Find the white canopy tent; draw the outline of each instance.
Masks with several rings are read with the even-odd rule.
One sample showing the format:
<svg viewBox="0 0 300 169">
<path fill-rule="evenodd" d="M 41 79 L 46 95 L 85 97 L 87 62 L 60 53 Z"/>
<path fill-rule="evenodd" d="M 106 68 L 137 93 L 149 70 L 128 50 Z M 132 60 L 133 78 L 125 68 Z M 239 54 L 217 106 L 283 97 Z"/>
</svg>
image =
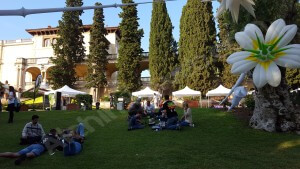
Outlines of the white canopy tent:
<svg viewBox="0 0 300 169">
<path fill-rule="evenodd" d="M 65 86 L 61 88 L 56 90 L 52 90 L 48 92 L 45 92 L 45 95 L 54 94 L 57 92 L 61 92 L 62 96 L 69 97 L 74 97 L 79 94 L 87 94 L 87 93 L 73 89 L 66 85 Z"/>
<path fill-rule="evenodd" d="M 131 94 L 134 96 L 143 98 L 141 97 L 153 97 L 155 92 L 155 94 L 160 96 L 162 95 L 157 91 L 155 91 L 151 89 L 148 87 L 146 87 L 146 88 L 140 91 L 134 92 Z"/>
<path fill-rule="evenodd" d="M 215 89 L 211 90 L 206 93 L 206 95 L 208 98 L 208 108 L 209 106 L 209 97 L 214 96 L 225 96 L 225 97 L 230 93 L 231 89 L 225 88 L 224 86 L 220 85 Z"/>
<path fill-rule="evenodd" d="M 172 93 L 173 96 L 178 97 L 185 97 L 196 96 L 200 96 L 200 104 L 202 108 L 201 92 L 199 91 L 198 91 L 191 89 L 190 89 L 187 85 L 184 89 L 173 92 Z"/>
</svg>

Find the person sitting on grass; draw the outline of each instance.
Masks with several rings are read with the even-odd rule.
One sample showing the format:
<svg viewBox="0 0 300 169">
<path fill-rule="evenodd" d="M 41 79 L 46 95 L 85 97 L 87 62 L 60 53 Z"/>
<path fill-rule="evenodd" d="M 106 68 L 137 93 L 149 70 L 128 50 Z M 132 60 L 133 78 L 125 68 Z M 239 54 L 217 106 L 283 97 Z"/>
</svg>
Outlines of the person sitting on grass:
<svg viewBox="0 0 300 169">
<path fill-rule="evenodd" d="M 135 101 L 137 102 L 132 103 L 129 107 L 128 114 L 128 120 L 132 119 L 130 118 L 136 115 L 137 114 L 141 114 L 143 111 L 143 109 L 141 105 L 141 99 L 139 98 Z"/>
<path fill-rule="evenodd" d="M 140 113 L 138 113 L 136 114 L 129 119 L 129 124 L 128 131 L 134 130 L 137 129 L 143 129 L 144 127 L 145 126 L 141 124 L 141 118 L 142 114 Z"/>
<path fill-rule="evenodd" d="M 181 119 L 180 125 L 183 126 L 189 126 L 194 127 L 194 125 L 192 121 L 192 113 L 190 108 L 189 107 L 188 103 L 186 102 L 183 103 L 184 114 Z"/>
<path fill-rule="evenodd" d="M 84 142 L 85 137 L 84 136 L 84 125 L 81 123 L 79 123 L 79 124 L 76 131 L 66 130 L 64 131 L 62 136 L 64 139 L 64 146 L 63 150 L 64 152 L 64 156 L 70 156 L 78 154 L 82 151 L 83 146 L 82 145 Z"/>
<path fill-rule="evenodd" d="M 36 144 L 33 144 L 23 149 L 18 152 L 10 152 L 0 153 L 0 157 L 9 158 L 18 158 L 15 162 L 16 165 L 20 165 L 26 158 L 31 158 L 29 159 L 35 158 L 39 156 L 44 152 L 47 150 L 53 151 L 55 149 L 59 149 L 62 147 L 62 143 L 59 139 L 56 133 L 56 131 L 55 129 L 51 129 L 49 134 L 45 135 L 40 143 Z"/>
<path fill-rule="evenodd" d="M 20 141 L 20 145 L 34 144 L 40 142 L 42 137 L 45 135 L 42 125 L 38 123 L 39 117 L 38 115 L 33 115 L 32 118 L 32 122 L 27 123 L 24 128 L 22 132 L 22 137 Z"/>
<path fill-rule="evenodd" d="M 144 109 L 144 113 L 146 116 L 150 116 L 152 119 L 154 117 L 155 109 L 153 105 L 151 104 L 149 100 L 148 100 Z"/>
<path fill-rule="evenodd" d="M 173 101 L 169 100 L 169 95 L 165 95 L 165 101 L 163 105 L 162 112 L 162 113 L 166 113 L 167 116 L 166 129 L 175 130 L 180 130 L 180 124 L 178 122 L 178 115 L 176 111 L 175 110 L 175 105 Z"/>
</svg>

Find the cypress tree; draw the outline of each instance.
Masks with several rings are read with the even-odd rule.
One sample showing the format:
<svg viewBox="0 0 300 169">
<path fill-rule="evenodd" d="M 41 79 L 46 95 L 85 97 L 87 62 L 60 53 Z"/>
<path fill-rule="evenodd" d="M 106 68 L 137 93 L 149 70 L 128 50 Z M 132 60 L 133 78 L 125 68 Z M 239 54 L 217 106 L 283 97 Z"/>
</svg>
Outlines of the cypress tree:
<svg viewBox="0 0 300 169">
<path fill-rule="evenodd" d="M 139 25 L 138 21 L 139 19 L 137 15 L 137 9 L 135 5 L 125 6 L 121 7 L 122 11 L 119 15 L 122 20 L 119 26 L 121 33 L 121 37 L 119 45 L 119 54 L 117 66 L 118 70 L 118 89 L 122 91 L 131 92 L 140 89 L 141 85 L 140 65 L 142 49 L 141 48 L 141 39 L 143 35 L 143 29 L 138 29 Z M 133 0 L 122 0 L 122 3 L 133 3 Z"/>
<path fill-rule="evenodd" d="M 151 77 L 151 86 L 156 90 L 162 90 L 162 85 L 172 78 L 170 73 L 174 70 L 176 63 L 176 56 L 174 51 L 176 48 L 172 34 L 172 24 L 169 16 L 167 10 L 165 1 L 160 0 L 156 0 L 153 4 L 151 23 L 150 37 L 149 56 L 149 66 Z"/>
<path fill-rule="evenodd" d="M 82 21 L 80 17 L 83 11 L 74 11 L 70 12 L 64 12 L 58 26 L 59 29 L 57 43 L 53 44 L 54 52 L 56 56 L 55 58 L 52 58 L 52 60 L 55 65 L 49 73 L 52 81 L 53 89 L 58 88 L 67 85 L 73 87 L 76 80 L 75 74 L 76 76 L 75 68 L 77 63 L 81 63 L 84 59 L 85 55 L 85 50 L 83 46 L 84 42 L 82 32 L 83 34 L 83 29 L 81 29 L 82 25 Z M 66 7 L 78 7 L 83 5 L 82 0 L 66 0 Z"/>
<path fill-rule="evenodd" d="M 216 49 L 216 32 L 215 23 L 213 18 L 212 7 L 212 2 L 204 2 L 197 0 L 188 0 L 186 5 L 184 6 L 180 22 L 180 29 L 179 52 L 179 59 L 181 70 L 176 76 L 176 86 L 180 88 L 187 86 L 196 90 L 200 90 L 203 94 L 204 93 L 218 85 L 216 74 L 215 59 L 213 55 L 215 54 Z"/>
<path fill-rule="evenodd" d="M 87 81 L 87 87 L 92 87 L 97 88 L 104 87 L 107 83 L 106 73 L 108 61 L 107 58 L 108 54 L 109 54 L 107 50 L 109 49 L 110 42 L 106 39 L 105 35 L 107 35 L 107 32 L 105 28 L 104 21 L 103 9 L 101 8 L 99 9 L 95 9 L 94 11 L 93 24 L 90 33 L 90 47 L 89 49 L 90 53 L 88 56 L 87 64 L 88 66 L 88 74 L 86 79 Z M 98 6 L 102 5 L 101 3 L 97 3 L 94 5 Z"/>
</svg>

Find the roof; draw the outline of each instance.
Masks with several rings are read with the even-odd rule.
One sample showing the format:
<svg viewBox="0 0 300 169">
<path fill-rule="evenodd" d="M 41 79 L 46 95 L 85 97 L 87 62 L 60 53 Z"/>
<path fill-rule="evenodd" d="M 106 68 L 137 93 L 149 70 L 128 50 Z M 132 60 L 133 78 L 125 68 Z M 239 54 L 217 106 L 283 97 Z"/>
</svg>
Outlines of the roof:
<svg viewBox="0 0 300 169">
<path fill-rule="evenodd" d="M 49 26 L 46 28 L 29 29 L 26 29 L 27 32 L 33 36 L 36 35 L 48 35 L 57 34 L 59 29 L 58 27 L 53 27 Z M 120 31 L 119 27 L 106 27 L 107 32 L 110 33 L 116 33 L 120 38 Z M 92 26 L 93 25 L 84 25 L 81 27 L 85 30 L 83 31 L 86 32 L 90 31 L 90 30 Z"/>
<path fill-rule="evenodd" d="M 153 90 L 148 87 L 146 87 L 146 88 L 140 91 L 134 92 L 132 94 L 133 96 L 140 97 L 153 97 L 154 95 L 154 93 L 160 96 L 162 95 L 158 92 Z"/>
<path fill-rule="evenodd" d="M 192 96 L 201 96 L 201 92 L 200 91 L 196 91 L 192 89 L 191 89 L 187 86 L 183 89 L 178 91 L 172 92 L 172 95 L 177 97 Z"/>
<path fill-rule="evenodd" d="M 216 88 L 216 89 L 208 91 L 206 94 L 206 96 L 227 96 L 230 92 L 232 90 L 224 87 L 225 86 L 219 85 L 220 86 Z"/>
</svg>

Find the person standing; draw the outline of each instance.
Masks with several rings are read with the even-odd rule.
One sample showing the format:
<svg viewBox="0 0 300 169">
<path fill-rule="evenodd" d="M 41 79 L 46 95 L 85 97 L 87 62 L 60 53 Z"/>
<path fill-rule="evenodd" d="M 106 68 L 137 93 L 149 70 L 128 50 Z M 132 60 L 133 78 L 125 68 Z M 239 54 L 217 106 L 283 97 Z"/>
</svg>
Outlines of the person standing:
<svg viewBox="0 0 300 169">
<path fill-rule="evenodd" d="M 9 86 L 8 102 L 7 112 L 8 110 L 9 112 L 9 118 L 8 123 L 13 123 L 14 116 L 15 104 L 16 94 L 13 86 Z"/>
<path fill-rule="evenodd" d="M 1 113 L 3 108 L 2 101 L 2 100 L 4 96 L 4 92 L 2 90 L 0 93 L 0 111 Z"/>
</svg>

